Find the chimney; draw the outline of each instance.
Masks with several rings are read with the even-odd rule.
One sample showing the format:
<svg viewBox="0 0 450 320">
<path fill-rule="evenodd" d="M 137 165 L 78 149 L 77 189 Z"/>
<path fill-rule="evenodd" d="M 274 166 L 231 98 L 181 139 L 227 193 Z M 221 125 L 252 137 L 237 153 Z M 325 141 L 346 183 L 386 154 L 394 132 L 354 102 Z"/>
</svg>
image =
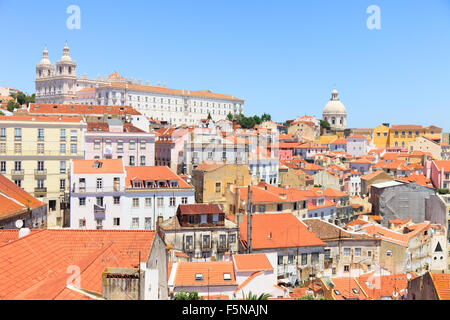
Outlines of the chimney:
<svg viewBox="0 0 450 320">
<path fill-rule="evenodd" d="M 140 269 L 134 268 L 106 268 L 102 274 L 102 295 L 105 300 L 139 300 L 144 299 L 143 291 L 144 285 L 144 272 L 140 272 Z"/>
</svg>

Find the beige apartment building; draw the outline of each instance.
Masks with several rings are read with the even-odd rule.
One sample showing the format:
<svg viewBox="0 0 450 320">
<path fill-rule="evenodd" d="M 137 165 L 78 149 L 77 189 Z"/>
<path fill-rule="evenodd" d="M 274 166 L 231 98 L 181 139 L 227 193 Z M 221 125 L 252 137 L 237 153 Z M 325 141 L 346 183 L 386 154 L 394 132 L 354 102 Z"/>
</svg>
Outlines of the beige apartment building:
<svg viewBox="0 0 450 320">
<path fill-rule="evenodd" d="M 64 227 L 64 221 L 68 221 L 69 190 L 70 186 L 69 175 L 69 163 L 71 159 L 84 159 L 84 134 L 86 130 L 86 124 L 80 117 L 30 116 L 0 116 L 0 173 L 4 175 L 33 196 L 48 204 L 48 213 L 47 224 L 49 228 Z"/>
</svg>

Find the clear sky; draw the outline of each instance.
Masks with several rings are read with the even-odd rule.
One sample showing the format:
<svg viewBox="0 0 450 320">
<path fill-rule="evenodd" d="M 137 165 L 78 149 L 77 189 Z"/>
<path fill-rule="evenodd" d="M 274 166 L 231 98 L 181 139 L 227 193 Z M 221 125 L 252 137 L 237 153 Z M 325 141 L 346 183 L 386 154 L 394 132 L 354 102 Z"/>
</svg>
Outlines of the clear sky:
<svg viewBox="0 0 450 320">
<path fill-rule="evenodd" d="M 330 98 L 332 89 L 337 88 L 348 113 L 348 126 L 353 127 L 374 127 L 383 122 L 394 124 L 435 124 L 450 132 L 450 0 L 312 0 L 274 1 L 236 0 L 92 1 L 62 0 L 18 1 L 0 0 L 0 28 L 2 37 L 0 55 L 0 85 L 16 88 L 30 93 L 34 92 L 35 65 L 40 61 L 43 48 L 47 45 L 52 64 L 59 60 L 66 40 L 70 46 L 72 58 L 77 62 L 78 76 L 87 73 L 88 77 L 106 76 L 115 71 L 123 75 L 155 84 L 159 81 L 171 88 L 197 90 L 206 89 L 245 98 L 245 114 L 270 113 L 275 121 L 281 121 L 305 114 L 321 117 L 322 109 Z M 67 7 L 74 4 L 81 8 L 81 29 L 72 31 L 66 27 Z M 366 23 L 370 15 L 366 11 L 371 4 L 381 8 L 381 30 L 368 30 Z"/>
</svg>

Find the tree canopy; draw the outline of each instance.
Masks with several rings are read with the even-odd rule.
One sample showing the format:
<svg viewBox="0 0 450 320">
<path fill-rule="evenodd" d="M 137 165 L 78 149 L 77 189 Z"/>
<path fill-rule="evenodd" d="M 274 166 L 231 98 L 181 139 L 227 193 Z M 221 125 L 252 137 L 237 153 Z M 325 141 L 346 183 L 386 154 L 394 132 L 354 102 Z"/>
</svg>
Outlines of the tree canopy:
<svg viewBox="0 0 450 320">
<path fill-rule="evenodd" d="M 243 128 L 246 129 L 251 129 L 255 127 L 255 125 L 259 125 L 263 122 L 272 120 L 270 115 L 265 113 L 260 117 L 257 115 L 247 117 L 242 114 L 237 115 L 233 117 L 230 112 L 230 114 L 226 117 L 228 117 L 228 120 L 233 121 L 231 120 L 236 119 L 238 124 Z"/>
</svg>

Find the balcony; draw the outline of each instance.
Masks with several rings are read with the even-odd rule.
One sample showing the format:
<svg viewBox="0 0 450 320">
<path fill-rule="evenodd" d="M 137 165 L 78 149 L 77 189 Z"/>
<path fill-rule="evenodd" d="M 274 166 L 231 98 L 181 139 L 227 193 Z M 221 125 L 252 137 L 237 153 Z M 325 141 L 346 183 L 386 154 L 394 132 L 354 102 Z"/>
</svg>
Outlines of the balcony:
<svg viewBox="0 0 450 320">
<path fill-rule="evenodd" d="M 228 246 L 226 242 L 218 242 L 217 245 L 217 251 L 221 252 L 228 251 Z"/>
<path fill-rule="evenodd" d="M 37 197 L 46 197 L 47 193 L 47 188 L 41 187 L 43 188 L 38 187 L 34 189 L 34 196 Z"/>
<path fill-rule="evenodd" d="M 97 220 L 105 220 L 106 216 L 106 210 L 105 208 L 100 206 L 96 204 L 94 204 L 94 219 Z"/>
<path fill-rule="evenodd" d="M 13 170 L 15 169 L 11 170 L 11 176 L 14 177 L 23 177 L 24 175 L 24 170 Z"/>
<path fill-rule="evenodd" d="M 40 169 L 35 169 L 34 172 L 35 177 L 46 177 L 47 175 L 47 171 L 46 169 L 38 170 Z"/>
<path fill-rule="evenodd" d="M 186 243 L 185 246 L 185 252 L 194 252 L 194 245 L 191 243 Z"/>
<path fill-rule="evenodd" d="M 203 241 L 201 244 L 202 251 L 210 251 L 211 249 L 211 242 L 209 241 Z"/>
</svg>

